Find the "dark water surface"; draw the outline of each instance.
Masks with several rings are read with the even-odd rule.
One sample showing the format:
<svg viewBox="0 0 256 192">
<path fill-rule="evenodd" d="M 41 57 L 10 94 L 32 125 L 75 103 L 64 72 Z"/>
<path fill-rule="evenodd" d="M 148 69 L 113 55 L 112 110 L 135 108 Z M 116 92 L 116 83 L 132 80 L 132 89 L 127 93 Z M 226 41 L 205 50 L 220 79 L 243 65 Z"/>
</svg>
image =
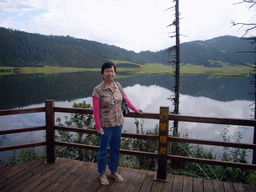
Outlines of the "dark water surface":
<svg viewBox="0 0 256 192">
<path fill-rule="evenodd" d="M 44 106 L 45 100 L 51 99 L 56 101 L 56 106 L 71 107 L 75 103 L 85 101 L 91 105 L 91 95 L 94 87 L 103 80 L 99 72 L 82 72 L 80 73 L 74 73 L 47 75 L 24 75 L 20 74 L 5 76 L 0 76 L 0 110 L 29 107 L 39 107 Z M 251 85 L 249 77 L 213 77 L 205 75 L 182 75 L 180 82 L 180 113 L 184 115 L 236 118 L 243 118 L 247 119 L 252 118 L 251 106 L 253 98 L 253 86 Z M 132 102 L 137 108 L 141 108 L 146 112 L 159 113 L 159 106 L 169 106 L 171 111 L 173 108 L 172 102 L 168 98 L 174 95 L 174 78 L 171 74 L 155 75 L 136 75 L 132 76 L 124 73 L 118 73 L 116 77 L 116 81 L 120 82 L 125 89 L 126 94 Z M 212 140 L 222 140 L 221 133 L 227 126 L 219 125 L 221 126 L 195 123 L 179 123 L 179 131 L 181 136 L 188 134 L 188 138 L 194 138 Z M 28 114 L 5 116 L 0 117 L 0 130 L 4 130 L 40 126 L 45 126 L 45 117 L 44 113 L 38 113 L 34 114 Z M 0 145 L 5 146 L 35 142 L 39 142 L 45 140 L 43 131 L 29 133 L 13 134 L 0 136 Z M 253 128 L 249 127 L 229 126 L 229 133 L 234 142 L 238 136 L 238 132 L 242 132 L 243 136 L 242 142 L 248 143 L 252 143 Z M 142 125 L 143 130 L 151 130 L 158 124 L 158 120 L 140 120 L 140 129 Z M 125 118 L 124 130 L 135 133 L 134 119 Z M 6 162 L 13 151 L 0 153 L 0 160 Z M 56 117 L 64 117 L 64 114 L 56 114 Z"/>
<path fill-rule="evenodd" d="M 23 107 L 35 104 L 43 103 L 45 100 L 52 99 L 56 101 L 71 101 L 79 98 L 83 98 L 91 96 L 94 87 L 102 81 L 102 78 L 99 72 L 83 72 L 79 73 L 71 73 L 47 75 L 23 75 L 21 74 L 4 76 L 0 76 L 0 97 L 1 101 L 0 105 L 0 109 L 10 109 Z M 180 94 L 200 97 L 201 96 L 221 101 L 244 100 L 253 100 L 253 92 L 249 77 L 213 77 L 206 75 L 182 75 L 180 81 Z M 117 73 L 121 76 L 126 78 L 117 78 L 116 81 L 118 81 L 125 87 L 137 84 L 144 86 L 157 85 L 172 91 L 174 86 L 174 80 L 173 76 L 169 74 L 157 75 L 146 75 L 124 76 L 125 74 Z"/>
</svg>

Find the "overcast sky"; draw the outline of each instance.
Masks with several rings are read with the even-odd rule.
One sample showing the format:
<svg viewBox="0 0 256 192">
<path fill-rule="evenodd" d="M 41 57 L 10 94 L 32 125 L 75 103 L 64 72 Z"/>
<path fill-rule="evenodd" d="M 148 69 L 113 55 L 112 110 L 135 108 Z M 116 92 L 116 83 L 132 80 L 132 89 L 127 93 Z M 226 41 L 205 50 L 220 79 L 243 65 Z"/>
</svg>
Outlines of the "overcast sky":
<svg viewBox="0 0 256 192">
<path fill-rule="evenodd" d="M 167 9 L 175 5 L 173 0 L 0 0 L 0 26 L 2 27 L 15 29 L 32 33 L 38 33 L 48 35 L 58 35 L 69 36 L 106 43 L 137 52 L 149 50 L 152 51 L 158 51 L 174 45 L 176 40 L 170 37 L 175 29 L 174 27 L 167 27 L 174 19 L 175 12 Z M 247 23 L 256 21 L 254 9 L 248 10 L 249 4 L 244 3 L 233 5 L 243 0 L 180 0 L 180 9 L 181 19 L 180 23 L 181 42 L 186 42 L 196 40 L 205 40 L 224 35 L 243 36 L 246 28 L 232 27 L 231 21 Z M 253 33 L 249 33 L 247 37 L 253 36 Z"/>
</svg>

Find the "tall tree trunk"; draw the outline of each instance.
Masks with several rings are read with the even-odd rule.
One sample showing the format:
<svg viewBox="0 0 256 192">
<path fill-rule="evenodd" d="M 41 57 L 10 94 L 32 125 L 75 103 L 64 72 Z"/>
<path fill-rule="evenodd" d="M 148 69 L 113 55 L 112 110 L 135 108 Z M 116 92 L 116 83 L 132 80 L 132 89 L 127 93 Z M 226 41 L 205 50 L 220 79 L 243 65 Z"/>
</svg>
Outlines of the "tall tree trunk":
<svg viewBox="0 0 256 192">
<path fill-rule="evenodd" d="M 176 20 L 175 18 L 176 34 L 176 54 L 175 61 L 176 59 L 175 67 L 176 65 L 175 76 L 175 90 L 174 107 L 174 114 L 179 114 L 179 95 L 180 77 L 180 42 L 179 25 L 179 0 L 176 0 L 175 10 L 175 14 Z M 178 136 L 178 121 L 174 121 L 173 136 Z"/>
<path fill-rule="evenodd" d="M 254 90 L 255 88 L 254 97 L 255 101 L 254 102 L 255 105 L 254 110 L 254 119 L 256 119 L 256 62 L 255 60 L 254 73 Z M 256 150 L 253 150 L 253 155 L 252 159 L 253 157 L 252 162 L 254 164 L 256 164 Z M 253 144 L 256 144 L 256 126 L 254 126 L 254 133 Z M 255 45 L 256 43 L 256 38 L 254 38 L 255 43 L 254 41 Z M 256 47 L 255 49 L 255 56 L 256 54 Z"/>
</svg>

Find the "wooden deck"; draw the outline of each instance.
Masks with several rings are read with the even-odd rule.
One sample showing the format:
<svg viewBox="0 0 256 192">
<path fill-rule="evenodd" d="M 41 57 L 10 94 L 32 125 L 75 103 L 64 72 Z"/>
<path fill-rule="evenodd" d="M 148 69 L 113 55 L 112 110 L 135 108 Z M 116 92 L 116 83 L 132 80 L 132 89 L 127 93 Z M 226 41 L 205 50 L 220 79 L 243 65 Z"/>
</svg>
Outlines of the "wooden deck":
<svg viewBox="0 0 256 192">
<path fill-rule="evenodd" d="M 200 191 L 209 192 L 215 191 L 216 192 L 251 191 L 256 191 L 256 186 L 223 182 L 197 178 L 187 177 L 176 175 L 168 175 L 168 179 L 167 182 L 154 181 L 156 173 L 150 171 L 119 167 L 119 171 L 124 178 L 124 182 L 119 183 L 109 178 L 110 185 L 106 186 L 101 186 L 99 182 L 99 176 L 97 172 L 97 164 L 80 161 L 71 160 L 58 157 L 56 163 L 52 164 L 45 164 L 45 160 L 22 163 L 17 165 L 2 167 L 0 169 L 0 192 L 11 191 L 22 191 L 26 192 L 33 191 L 39 192 L 40 191 L 52 191 L 56 192 L 61 191 L 73 191 L 77 192 L 82 191 L 121 191 L 119 192 L 128 191 L 141 191 L 145 192 L 152 191 L 162 192 L 167 191 L 202 192 Z"/>
</svg>

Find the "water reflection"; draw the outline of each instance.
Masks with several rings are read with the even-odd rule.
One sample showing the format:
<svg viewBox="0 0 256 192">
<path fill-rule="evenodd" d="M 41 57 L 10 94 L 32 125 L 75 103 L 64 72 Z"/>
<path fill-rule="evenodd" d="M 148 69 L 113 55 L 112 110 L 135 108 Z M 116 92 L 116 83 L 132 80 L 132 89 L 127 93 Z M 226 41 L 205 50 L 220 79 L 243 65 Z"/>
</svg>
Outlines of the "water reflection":
<svg viewBox="0 0 256 192">
<path fill-rule="evenodd" d="M 30 105 L 43 103 L 45 100 L 52 99 L 58 101 L 70 101 L 81 98 L 89 97 L 92 93 L 94 87 L 102 81 L 102 78 L 99 72 L 82 72 L 78 73 L 67 73 L 63 74 L 41 75 L 36 74 L 30 75 L 25 75 L 21 74 L 5 76 L 0 76 L 0 109 L 9 109 L 29 106 Z M 250 77 L 244 77 L 239 78 L 233 77 L 224 77 L 218 78 L 205 75 L 182 75 L 180 81 L 180 94 L 200 97 L 201 96 L 221 101 L 244 100 L 253 100 L 252 90 L 253 86 L 250 85 Z M 167 89 L 173 91 L 174 84 L 174 80 L 173 76 L 169 74 L 155 75 L 138 75 L 130 76 L 124 73 L 118 73 L 117 80 L 125 87 L 133 86 L 136 84 L 147 86 L 156 85 Z M 154 90 L 152 94 L 157 94 Z"/>
<path fill-rule="evenodd" d="M 204 97 L 197 97 L 180 94 L 180 114 L 185 115 L 208 117 L 235 118 L 248 119 L 252 118 L 253 113 L 250 106 L 253 102 L 244 100 L 226 101 L 219 101 Z M 179 122 L 179 133 L 182 138 L 186 135 L 190 138 L 218 141 L 223 141 L 222 134 L 226 127 L 228 130 L 228 136 L 231 142 L 235 142 L 238 138 L 240 132 L 242 136 L 241 143 L 253 143 L 253 139 L 254 127 L 220 125 L 199 123 Z M 142 108 L 146 112 L 159 112 L 160 106 L 168 106 L 173 111 L 173 106 L 169 99 L 170 95 L 174 95 L 173 91 L 154 85 L 148 86 L 134 85 L 134 86 L 124 88 L 127 95 L 137 108 Z M 134 119 L 130 119 L 126 118 L 124 128 L 129 132 L 135 133 Z M 149 130 L 154 128 L 154 124 L 158 126 L 159 122 L 155 120 L 145 120 L 143 126 L 143 130 Z M 206 147 L 211 149 L 218 154 L 222 150 L 220 147 Z M 247 161 L 251 162 L 252 153 L 249 151 Z M 172 122 L 170 122 L 170 126 L 172 126 Z"/>
<path fill-rule="evenodd" d="M 219 101 L 204 97 L 196 97 L 180 94 L 180 114 L 186 115 L 210 117 L 239 118 L 250 119 L 252 114 L 251 107 L 252 102 L 244 100 L 226 101 L 227 102 Z M 165 106 L 169 107 L 171 112 L 173 110 L 173 106 L 171 102 L 168 98 L 175 93 L 158 85 L 144 86 L 137 84 L 137 85 L 125 87 L 125 92 L 134 105 L 138 108 L 142 108 L 144 112 L 158 113 L 160 106 Z M 190 138 L 205 138 L 213 140 L 221 140 L 220 133 L 227 126 L 223 125 L 217 125 L 194 123 L 184 123 L 180 123 L 179 131 L 181 135 L 188 133 Z M 45 125 L 44 113 L 40 113 L 38 114 L 26 114 L 1 117 L 1 129 L 21 128 L 26 127 L 41 126 Z M 248 132 L 252 128 L 244 127 L 232 126 L 232 129 L 230 126 L 230 134 L 235 135 L 238 131 L 242 131 L 244 136 L 243 140 L 246 142 L 252 142 L 252 132 Z M 82 98 L 71 101 L 62 101 L 56 102 L 55 106 L 66 107 L 72 107 L 74 102 L 77 103 L 81 102 L 85 100 L 87 104 L 92 104 L 92 97 L 85 97 L 87 98 Z M 127 132 L 135 133 L 134 119 L 126 118 L 124 128 Z M 145 131 L 153 129 L 155 125 L 159 123 L 158 120 L 145 120 L 143 127 Z M 63 117 L 68 114 L 58 113 L 57 112 L 56 117 Z M 31 105 L 27 107 L 37 107 L 44 106 L 44 104 L 37 105 Z M 170 126 L 173 124 L 170 121 Z M 17 141 L 16 137 L 15 141 Z"/>
<path fill-rule="evenodd" d="M 180 114 L 184 115 L 201 116 L 207 117 L 238 118 L 250 119 L 252 114 L 251 107 L 252 101 L 239 100 L 223 102 L 224 101 L 218 101 L 204 97 L 196 97 L 180 94 Z M 134 86 L 125 88 L 125 92 L 136 107 L 141 108 L 146 112 L 159 112 L 160 106 L 168 106 L 173 111 L 173 106 L 171 102 L 168 98 L 174 93 L 167 89 L 154 85 L 148 87 L 146 86 L 136 85 Z M 188 132 L 190 138 L 205 138 L 215 140 L 220 140 L 220 133 L 223 129 L 224 125 L 214 125 L 195 123 L 184 123 L 180 123 L 180 134 L 182 135 Z M 232 130 L 230 127 L 230 134 L 235 135 L 240 129 L 241 131 L 253 129 L 244 127 L 232 126 Z M 252 133 L 244 133 L 244 141 L 248 142 L 252 142 Z M 145 120 L 145 129 L 152 129 L 152 122 L 147 123 Z M 127 127 L 128 131 L 131 132 L 135 130 Z M 154 123 L 158 124 L 158 120 Z"/>
<path fill-rule="evenodd" d="M 2 102 L 0 102 L 0 109 L 9 109 L 23 107 L 35 104 L 39 104 L 44 102 L 45 100 L 52 99 L 58 101 L 71 101 L 76 99 L 85 97 L 89 96 L 93 89 L 95 85 L 103 79 L 97 74 L 96 76 L 94 72 L 82 72 L 80 73 L 52 74 L 53 75 L 39 75 L 35 74 L 31 75 L 26 75 L 20 74 L 18 75 L 0 76 L 0 98 Z"/>
<path fill-rule="evenodd" d="M 74 102 L 78 103 L 86 100 L 86 103 L 92 104 L 91 92 L 94 86 L 101 82 L 101 78 L 97 73 L 97 78 L 94 73 L 89 73 L 89 77 L 82 73 L 78 73 L 76 77 L 72 74 L 59 75 L 41 79 L 37 76 L 33 81 L 31 76 L 28 82 L 25 76 L 19 76 L 23 78 L 16 81 L 11 78 L 4 80 L 11 91 L 7 94 L 5 89 L 1 88 L 1 97 L 5 99 L 0 108 L 14 108 L 15 106 L 39 107 L 43 106 L 46 99 L 56 99 L 56 106 L 67 107 L 72 107 Z M 252 118 L 251 104 L 253 104 L 245 90 L 249 89 L 249 86 L 244 87 L 242 86 L 248 79 L 239 80 L 240 83 L 227 87 L 232 81 L 231 79 L 222 82 L 215 79 L 216 84 L 212 87 L 208 87 L 206 82 L 204 88 L 196 89 L 197 85 L 191 80 L 191 76 L 182 77 L 183 83 L 187 81 L 186 90 L 183 85 L 180 97 L 180 114 L 187 115 L 213 117 L 241 118 L 248 119 Z M 117 79 L 125 88 L 125 92 L 134 105 L 138 108 L 142 108 L 144 112 L 149 112 L 158 113 L 160 106 L 168 106 L 172 112 L 173 106 L 169 97 L 174 95 L 171 83 L 166 80 L 170 77 L 169 75 L 153 76 L 141 75 L 143 76 L 135 76 L 131 78 Z M 179 132 L 181 136 L 188 134 L 188 138 L 193 138 L 222 141 L 221 132 L 228 127 L 231 141 L 236 141 L 238 132 L 241 132 L 243 136 L 242 142 L 247 143 L 252 143 L 253 139 L 253 128 L 249 127 L 221 125 L 217 125 L 194 123 L 189 123 L 181 122 L 179 125 Z M 30 114 L 16 115 L 0 117 L 1 130 L 39 126 L 45 126 L 45 118 L 44 113 L 38 113 L 36 114 Z M 44 131 L 25 134 L 8 135 L 0 137 L 0 142 L 4 146 L 34 142 L 39 142 L 44 140 Z M 140 120 L 140 127 L 142 124 L 144 130 L 151 130 L 159 123 L 158 120 Z M 128 132 L 135 133 L 135 119 L 125 118 L 124 129 Z M 1 159 L 6 161 L 7 153 L 1 152 Z M 57 113 L 55 117 L 63 117 L 68 114 Z M 201 76 L 197 81 L 205 80 L 209 77 Z M 210 97 L 202 96 L 202 92 L 207 95 L 212 94 Z M 212 98 L 212 97 L 223 98 L 218 100 Z M 189 92 L 191 95 L 184 94 L 184 92 Z M 25 99 L 23 103 L 19 103 L 23 99 Z M 0 81 L 3 83 L 3 77 Z M 211 79 L 206 81 L 210 83 Z M 199 86 L 203 86 L 202 82 Z M 226 101 L 222 100 L 226 97 Z M 225 83 L 225 86 L 220 86 Z M 17 89 L 13 90 L 15 86 Z M 64 77 L 65 81 L 62 81 Z"/>
</svg>

